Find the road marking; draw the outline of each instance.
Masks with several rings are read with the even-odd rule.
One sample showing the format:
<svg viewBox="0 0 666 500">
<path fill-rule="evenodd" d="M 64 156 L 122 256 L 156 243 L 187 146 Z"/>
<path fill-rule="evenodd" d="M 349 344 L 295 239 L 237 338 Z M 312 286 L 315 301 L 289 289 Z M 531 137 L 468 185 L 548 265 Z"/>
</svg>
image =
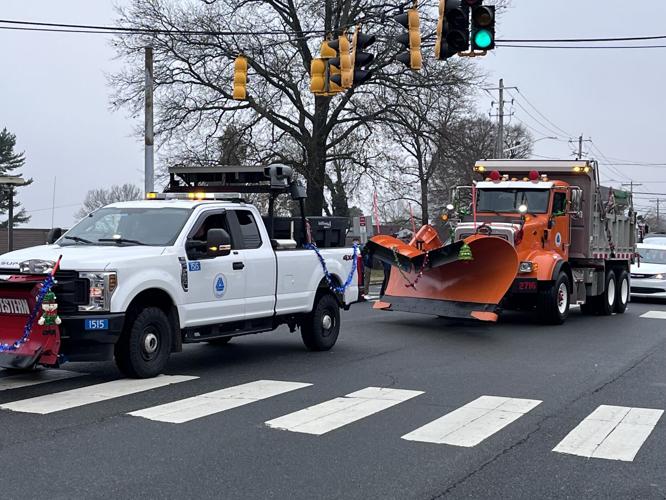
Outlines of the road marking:
<svg viewBox="0 0 666 500">
<path fill-rule="evenodd" d="M 407 434 L 401 437 L 406 440 L 469 447 L 475 446 L 532 410 L 542 402 L 538 400 L 522 399 L 492 396 L 481 396 L 475 400 Z"/>
<path fill-rule="evenodd" d="M 171 423 L 182 423 L 252 403 L 298 389 L 310 386 L 313 384 L 268 380 L 261 380 L 244 384 L 165 404 L 132 412 L 128 415 L 146 418 L 152 420 Z"/>
<path fill-rule="evenodd" d="M 161 375 L 150 379 L 123 379 L 37 397 L 1 404 L 0 408 L 20 412 L 43 414 L 47 414 L 72 408 L 116 398 L 198 378 L 195 376 Z"/>
<path fill-rule="evenodd" d="M 267 426 L 282 430 L 317 435 L 321 435 L 344 426 L 413 398 L 424 393 L 419 391 L 373 387 L 369 387 L 344 396 L 333 399 L 278 418 L 266 422 Z"/>
<path fill-rule="evenodd" d="M 591 458 L 600 458 L 612 460 L 632 461 L 656 425 L 664 410 L 601 405 L 566 436 L 553 450 L 558 453 L 571 454 Z"/>
<path fill-rule="evenodd" d="M 49 382 L 82 376 L 88 374 L 84 373 L 62 370 L 35 370 L 37 371 L 9 376 L 0 378 L 0 391 L 10 390 L 25 387 L 41 384 Z"/>
<path fill-rule="evenodd" d="M 662 319 L 666 320 L 666 311 L 648 311 L 640 316 L 641 318 L 654 319 Z"/>
</svg>

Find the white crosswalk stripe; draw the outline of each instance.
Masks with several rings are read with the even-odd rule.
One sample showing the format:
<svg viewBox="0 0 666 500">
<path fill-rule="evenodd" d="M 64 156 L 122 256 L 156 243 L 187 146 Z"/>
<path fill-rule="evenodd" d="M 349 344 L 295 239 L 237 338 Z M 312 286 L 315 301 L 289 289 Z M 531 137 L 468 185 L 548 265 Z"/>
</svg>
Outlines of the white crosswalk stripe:
<svg viewBox="0 0 666 500">
<path fill-rule="evenodd" d="M 640 316 L 641 318 L 654 319 L 659 319 L 666 320 L 666 311 L 648 311 Z"/>
<path fill-rule="evenodd" d="M 664 412 L 663 410 L 601 405 L 566 436 L 553 450 L 558 453 L 571 454 L 591 458 L 599 458 L 623 461 L 633 461 L 636 455 L 655 427 Z"/>
<path fill-rule="evenodd" d="M 30 413 L 47 414 L 120 397 L 199 378 L 195 376 L 167 375 L 162 375 L 149 379 L 123 379 L 41 396 L 7 403 L 0 405 L 1 409 Z"/>
<path fill-rule="evenodd" d="M 369 387 L 338 398 L 265 422 L 267 426 L 282 430 L 317 435 L 321 435 L 344 426 L 408 400 L 424 393 L 420 391 L 373 387 Z"/>
<path fill-rule="evenodd" d="M 0 391 L 9 390 L 32 386 L 49 382 L 82 376 L 87 374 L 83 373 L 63 370 L 37 370 L 32 372 L 7 376 L 0 379 Z"/>
<path fill-rule="evenodd" d="M 129 413 L 129 415 L 141 417 L 157 421 L 173 423 L 182 423 L 252 403 L 312 385 L 308 383 L 289 382 L 270 380 L 261 380 L 216 391 Z"/>
<path fill-rule="evenodd" d="M 402 439 L 413 441 L 451 445 L 465 447 L 472 447 L 477 445 L 533 409 L 542 402 L 538 400 L 522 399 L 492 396 L 481 396 L 475 400 L 403 436 Z"/>
</svg>

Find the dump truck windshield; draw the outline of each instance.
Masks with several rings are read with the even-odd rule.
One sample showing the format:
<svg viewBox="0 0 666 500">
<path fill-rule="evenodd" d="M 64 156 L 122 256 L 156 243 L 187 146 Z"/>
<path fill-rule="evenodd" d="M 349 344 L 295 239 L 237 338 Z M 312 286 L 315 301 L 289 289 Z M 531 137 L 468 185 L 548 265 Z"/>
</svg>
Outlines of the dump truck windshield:
<svg viewBox="0 0 666 500">
<path fill-rule="evenodd" d="M 190 209 L 149 207 L 143 208 L 123 208 L 109 207 L 97 210 L 86 217 L 64 235 L 57 243 L 62 246 L 87 244 L 102 245 L 127 244 L 140 245 L 165 246 L 172 245 L 191 213 Z"/>
<path fill-rule="evenodd" d="M 532 189 L 479 189 L 477 193 L 477 212 L 519 212 L 520 205 L 526 205 L 528 213 L 547 213 L 550 194 L 550 190 Z"/>
</svg>

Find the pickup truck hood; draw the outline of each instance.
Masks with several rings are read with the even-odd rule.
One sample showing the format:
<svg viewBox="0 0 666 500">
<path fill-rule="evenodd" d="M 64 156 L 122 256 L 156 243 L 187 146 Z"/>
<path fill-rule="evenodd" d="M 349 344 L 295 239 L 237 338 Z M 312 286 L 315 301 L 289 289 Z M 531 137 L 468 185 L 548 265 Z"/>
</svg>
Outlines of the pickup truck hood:
<svg viewBox="0 0 666 500">
<path fill-rule="evenodd" d="M 99 271 L 118 266 L 122 262 L 155 257 L 163 255 L 165 247 L 141 246 L 101 246 L 85 245 L 67 246 L 63 247 L 56 245 L 44 245 L 20 250 L 0 255 L 0 269 L 18 269 L 21 262 L 33 259 L 55 261 L 62 254 L 61 269 L 68 270 L 95 270 Z"/>
</svg>

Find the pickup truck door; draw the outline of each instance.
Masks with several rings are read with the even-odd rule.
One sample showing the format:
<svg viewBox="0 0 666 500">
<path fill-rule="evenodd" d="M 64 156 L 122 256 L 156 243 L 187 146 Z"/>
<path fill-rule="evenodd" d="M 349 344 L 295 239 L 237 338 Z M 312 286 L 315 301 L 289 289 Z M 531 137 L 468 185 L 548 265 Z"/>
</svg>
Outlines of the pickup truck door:
<svg viewBox="0 0 666 500">
<path fill-rule="evenodd" d="M 276 256 L 266 232 L 259 225 L 252 211 L 245 209 L 239 208 L 227 211 L 232 230 L 235 232 L 232 239 L 240 242 L 239 259 L 246 277 L 245 314 L 246 319 L 271 317 L 274 313 L 276 286 Z"/>
<path fill-rule="evenodd" d="M 227 211 L 218 209 L 207 211 L 202 213 L 188 234 L 187 242 L 202 242 L 198 249 L 187 248 L 188 281 L 189 281 L 188 291 L 185 295 L 186 326 L 196 326 L 237 321 L 245 319 L 246 271 L 236 263 L 241 261 L 239 242 L 234 239 L 235 232 L 231 227 Z M 230 255 L 220 256 L 210 255 L 207 251 L 205 243 L 207 231 L 213 228 L 225 229 L 231 236 L 232 248 Z"/>
</svg>

